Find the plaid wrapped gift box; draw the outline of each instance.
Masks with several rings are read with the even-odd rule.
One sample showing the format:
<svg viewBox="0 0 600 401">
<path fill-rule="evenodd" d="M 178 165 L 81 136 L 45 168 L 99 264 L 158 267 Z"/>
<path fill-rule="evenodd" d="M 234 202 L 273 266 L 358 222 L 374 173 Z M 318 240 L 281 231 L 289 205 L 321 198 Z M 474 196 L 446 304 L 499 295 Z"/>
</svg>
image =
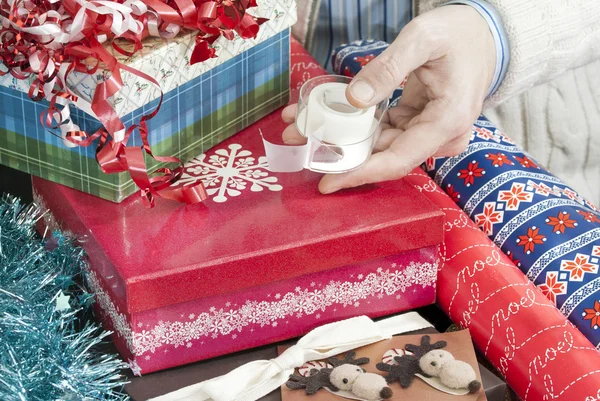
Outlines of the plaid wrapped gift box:
<svg viewBox="0 0 600 401">
<path fill-rule="evenodd" d="M 155 78 L 161 85 L 160 90 L 136 75 L 122 72 L 124 87 L 110 102 L 126 127 L 135 124 L 158 105 L 161 89 L 165 95 L 160 111 L 148 124 L 152 149 L 155 154 L 175 156 L 185 162 L 246 127 L 286 103 L 289 97 L 289 59 L 290 27 L 296 20 L 296 0 L 263 0 L 253 14 L 270 20 L 262 25 L 257 38 L 246 40 L 236 37 L 232 42 L 222 37 L 213 44 L 219 57 L 191 66 L 188 60 L 196 42 L 193 33 L 168 41 L 157 38 L 149 38 L 143 42 L 144 49 L 131 57 L 122 56 L 111 49 L 111 53 L 120 61 Z M 119 203 L 137 190 L 128 173 L 104 174 L 95 159 L 96 146 L 82 147 L 67 147 L 62 139 L 40 125 L 39 116 L 49 106 L 47 101 L 35 102 L 28 97 L 29 82 L 6 75 L 0 78 L 0 163 L 19 170 Z M 72 73 L 69 79 L 70 85 L 85 99 L 91 100 L 96 84 L 107 78 L 107 73 L 101 71 L 95 75 Z M 93 116 L 72 106 L 71 112 L 74 122 L 87 132 L 95 132 L 102 124 Z M 136 133 L 128 144 L 141 147 L 141 138 Z M 147 161 L 150 169 L 162 167 L 160 163 Z"/>
</svg>

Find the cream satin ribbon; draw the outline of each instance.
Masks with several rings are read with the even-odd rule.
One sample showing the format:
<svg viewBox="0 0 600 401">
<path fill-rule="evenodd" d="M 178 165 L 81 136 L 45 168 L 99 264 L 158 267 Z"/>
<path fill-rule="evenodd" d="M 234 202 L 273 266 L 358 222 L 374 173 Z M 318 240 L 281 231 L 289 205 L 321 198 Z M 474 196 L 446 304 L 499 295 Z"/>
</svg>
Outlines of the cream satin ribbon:
<svg viewBox="0 0 600 401">
<path fill-rule="evenodd" d="M 286 382 L 295 369 L 310 361 L 325 359 L 350 350 L 388 339 L 395 335 L 431 327 L 433 326 L 414 311 L 375 322 L 366 316 L 362 316 L 318 327 L 299 340 L 297 344 L 289 348 L 275 359 L 249 362 L 225 375 L 205 381 L 153 399 L 148 401 L 254 401 L 277 389 Z"/>
</svg>

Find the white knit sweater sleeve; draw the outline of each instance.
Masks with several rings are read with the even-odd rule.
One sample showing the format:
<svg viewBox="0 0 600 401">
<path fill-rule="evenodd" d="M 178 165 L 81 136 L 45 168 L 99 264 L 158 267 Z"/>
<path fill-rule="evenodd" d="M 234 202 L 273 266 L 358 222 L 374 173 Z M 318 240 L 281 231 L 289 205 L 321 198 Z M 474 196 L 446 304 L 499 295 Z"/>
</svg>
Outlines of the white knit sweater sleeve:
<svg viewBox="0 0 600 401">
<path fill-rule="evenodd" d="M 511 57 L 507 73 L 502 84 L 487 102 L 485 106 L 494 106 L 532 87 L 550 80 L 566 71 L 586 64 L 600 58 L 600 0 L 485 0 L 494 6 L 501 16 L 509 41 Z M 416 0 L 417 13 L 421 14 L 442 4 L 446 0 Z"/>
</svg>

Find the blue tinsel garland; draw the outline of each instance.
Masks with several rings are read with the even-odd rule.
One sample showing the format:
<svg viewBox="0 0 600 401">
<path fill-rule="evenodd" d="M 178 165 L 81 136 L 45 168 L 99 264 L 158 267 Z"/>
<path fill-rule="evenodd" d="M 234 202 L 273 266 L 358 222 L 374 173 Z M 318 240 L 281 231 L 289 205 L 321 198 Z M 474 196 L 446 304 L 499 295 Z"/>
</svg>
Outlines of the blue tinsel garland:
<svg viewBox="0 0 600 401">
<path fill-rule="evenodd" d="M 13 198 L 0 199 L 0 401 L 109 400 L 128 400 L 127 396 L 121 393 L 124 383 L 120 371 L 126 366 L 115 356 L 98 352 L 98 345 L 104 341 L 108 333 L 102 331 L 91 318 L 90 307 L 93 297 L 80 285 L 82 269 L 85 265 L 82 250 L 60 235 L 53 235 L 54 240 L 50 243 L 39 238 L 35 232 L 35 225 L 40 217 L 40 210 L 33 206 L 25 207 Z"/>
</svg>

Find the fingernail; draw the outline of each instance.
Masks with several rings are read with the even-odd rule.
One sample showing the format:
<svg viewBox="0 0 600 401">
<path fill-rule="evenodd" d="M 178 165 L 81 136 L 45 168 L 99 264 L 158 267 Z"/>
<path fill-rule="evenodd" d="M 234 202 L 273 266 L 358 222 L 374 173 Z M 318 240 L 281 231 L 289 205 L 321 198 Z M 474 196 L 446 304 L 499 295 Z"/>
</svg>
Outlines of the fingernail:
<svg viewBox="0 0 600 401">
<path fill-rule="evenodd" d="M 349 89 L 352 96 L 357 100 L 363 103 L 368 103 L 374 98 L 375 92 L 372 86 L 366 81 L 362 79 L 358 79 L 351 84 Z"/>
<path fill-rule="evenodd" d="M 322 194 L 326 195 L 329 194 L 336 192 L 340 189 L 338 188 L 327 188 L 323 190 Z"/>
<path fill-rule="evenodd" d="M 290 123 L 294 122 L 294 118 L 293 116 L 287 117 L 282 115 L 282 119 L 284 123 L 290 124 Z"/>
</svg>

